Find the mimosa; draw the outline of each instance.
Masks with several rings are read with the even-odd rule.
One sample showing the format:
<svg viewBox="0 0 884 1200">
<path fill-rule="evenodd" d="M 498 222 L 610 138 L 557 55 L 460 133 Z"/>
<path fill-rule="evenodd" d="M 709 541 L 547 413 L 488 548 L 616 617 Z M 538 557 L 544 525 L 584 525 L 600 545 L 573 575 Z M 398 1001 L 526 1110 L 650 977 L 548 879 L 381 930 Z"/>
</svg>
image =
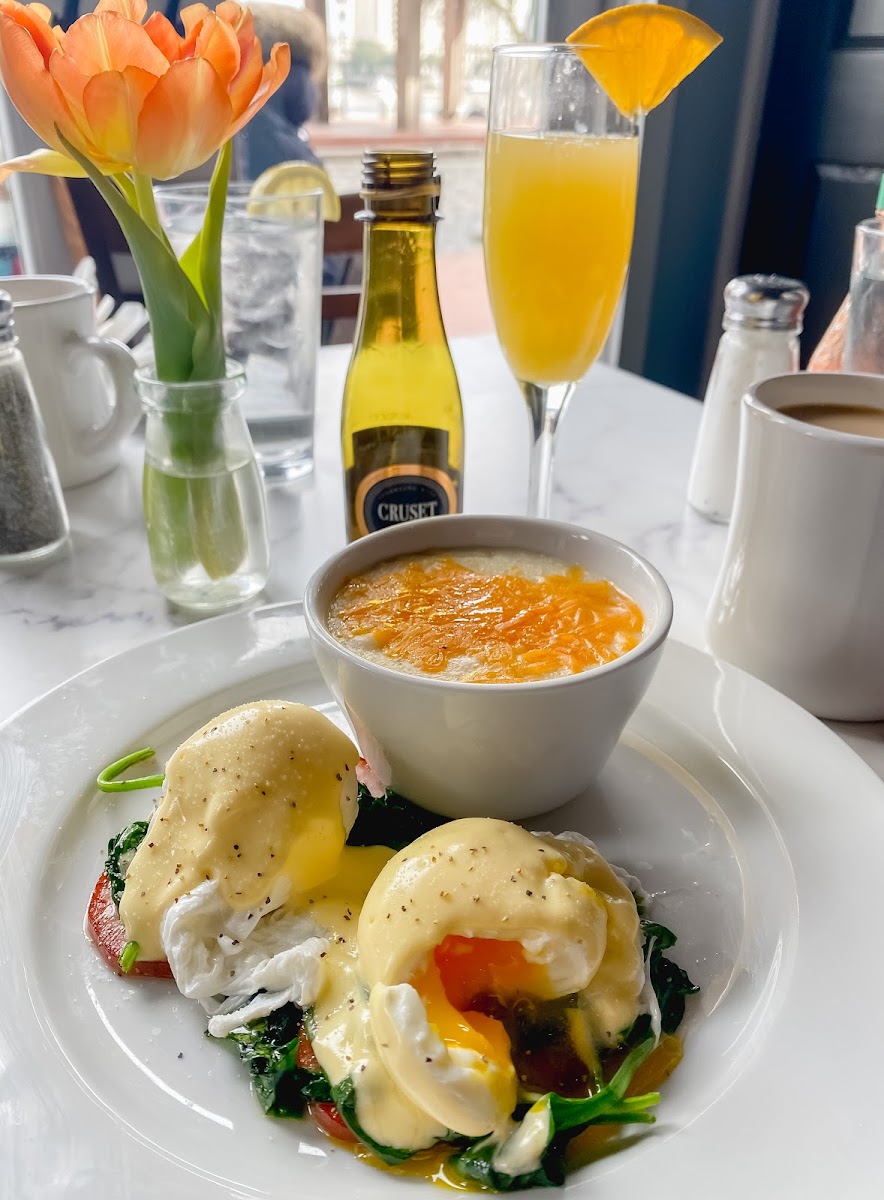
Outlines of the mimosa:
<svg viewBox="0 0 884 1200">
<path fill-rule="evenodd" d="M 633 234 L 638 165 L 637 136 L 594 136 L 548 133 L 539 136 L 490 132 L 486 152 L 484 234 L 486 274 L 498 335 L 513 374 L 522 382 L 546 385 L 580 380 L 596 358 L 608 334 L 626 276 Z"/>
</svg>

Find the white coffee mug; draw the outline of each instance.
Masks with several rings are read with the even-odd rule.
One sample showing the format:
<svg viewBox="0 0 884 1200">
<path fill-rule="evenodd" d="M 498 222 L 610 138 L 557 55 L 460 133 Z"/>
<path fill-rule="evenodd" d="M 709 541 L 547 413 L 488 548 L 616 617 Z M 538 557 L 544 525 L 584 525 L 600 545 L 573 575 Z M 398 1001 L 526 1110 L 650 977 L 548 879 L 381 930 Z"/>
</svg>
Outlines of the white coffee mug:
<svg viewBox="0 0 884 1200">
<path fill-rule="evenodd" d="M 884 719 L 884 376 L 844 374 L 796 374 L 772 377 L 750 389 L 743 399 L 736 501 L 723 563 L 708 613 L 707 636 L 713 653 L 753 673 L 822 718 L 860 721 Z M 875 426 L 880 412 L 882 436 L 865 436 L 816 425 L 830 405 L 873 411 L 869 419 Z M 807 420 L 784 414 L 800 405 Z"/>
<path fill-rule="evenodd" d="M 15 330 L 28 368 L 62 486 L 70 487 L 97 479 L 115 467 L 120 459 L 120 442 L 136 428 L 141 412 L 134 385 L 134 358 L 122 343 L 96 335 L 95 290 L 88 282 L 72 277 L 47 275 L 0 277 L 0 288 L 12 295 Z"/>
</svg>

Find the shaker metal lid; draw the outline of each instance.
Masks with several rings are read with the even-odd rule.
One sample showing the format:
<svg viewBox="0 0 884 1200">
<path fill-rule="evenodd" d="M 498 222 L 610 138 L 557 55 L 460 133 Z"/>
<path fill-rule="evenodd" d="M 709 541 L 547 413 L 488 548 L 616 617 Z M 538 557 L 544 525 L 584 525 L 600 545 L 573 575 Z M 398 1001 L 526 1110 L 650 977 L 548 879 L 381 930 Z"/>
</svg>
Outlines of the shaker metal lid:
<svg viewBox="0 0 884 1200">
<path fill-rule="evenodd" d="M 800 330 L 802 326 L 802 316 L 809 299 L 808 289 L 800 280 L 773 274 L 752 274 L 738 277 L 730 281 L 724 289 L 725 311 L 725 326 L 770 330 Z"/>
</svg>

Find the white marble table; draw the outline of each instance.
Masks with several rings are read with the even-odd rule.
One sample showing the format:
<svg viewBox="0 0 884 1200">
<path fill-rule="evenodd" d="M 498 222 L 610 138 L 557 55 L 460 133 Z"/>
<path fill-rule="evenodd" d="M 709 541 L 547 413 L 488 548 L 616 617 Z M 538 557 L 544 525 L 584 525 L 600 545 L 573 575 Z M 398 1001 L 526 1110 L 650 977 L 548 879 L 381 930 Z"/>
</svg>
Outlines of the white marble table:
<svg viewBox="0 0 884 1200">
<path fill-rule="evenodd" d="M 724 547 L 726 528 L 705 521 L 685 505 L 686 479 L 700 412 L 697 402 L 618 370 L 597 366 L 579 389 L 561 425 L 551 516 L 586 525 L 627 542 L 651 560 L 667 578 L 675 599 L 674 637 L 702 648 L 704 613 Z M 72 530 L 70 545 L 52 563 L 25 571 L 0 570 L 0 721 L 63 680 L 103 658 L 186 623 L 188 618 L 169 608 L 153 583 L 141 515 L 140 471 L 143 448 L 137 436 L 127 445 L 123 465 L 101 481 L 66 492 Z M 342 472 L 338 437 L 341 392 L 349 348 L 335 347 L 321 351 L 316 423 L 316 472 L 309 484 L 272 489 L 269 495 L 273 569 L 260 603 L 299 598 L 313 569 L 344 541 Z M 456 339 L 452 347 L 464 395 L 467 445 L 465 508 L 473 512 L 518 513 L 524 511 L 528 449 L 528 424 L 524 405 L 493 338 Z M 884 779 L 884 724 L 836 727 Z"/>
</svg>

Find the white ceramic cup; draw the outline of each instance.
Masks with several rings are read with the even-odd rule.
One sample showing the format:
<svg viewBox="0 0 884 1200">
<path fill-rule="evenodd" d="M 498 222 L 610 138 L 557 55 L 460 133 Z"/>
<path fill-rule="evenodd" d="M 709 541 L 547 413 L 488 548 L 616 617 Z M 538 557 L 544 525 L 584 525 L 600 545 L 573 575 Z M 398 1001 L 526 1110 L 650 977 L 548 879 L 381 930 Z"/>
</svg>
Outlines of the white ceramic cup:
<svg viewBox="0 0 884 1200">
<path fill-rule="evenodd" d="M 884 376 L 804 373 L 773 377 L 751 388 L 744 397 L 736 500 L 724 559 L 708 612 L 707 635 L 713 653 L 753 673 L 822 718 L 858 721 L 884 719 L 884 438 L 838 432 L 784 415 L 781 410 L 796 405 L 852 405 L 884 410 Z"/>
<path fill-rule="evenodd" d="M 95 290 L 89 283 L 73 277 L 48 275 L 0 277 L 0 288 L 12 295 L 15 329 L 28 368 L 62 486 L 71 487 L 97 479 L 112 470 L 120 461 L 120 442 L 135 429 L 142 411 L 134 387 L 134 359 L 123 343 L 96 335 Z"/>
</svg>

